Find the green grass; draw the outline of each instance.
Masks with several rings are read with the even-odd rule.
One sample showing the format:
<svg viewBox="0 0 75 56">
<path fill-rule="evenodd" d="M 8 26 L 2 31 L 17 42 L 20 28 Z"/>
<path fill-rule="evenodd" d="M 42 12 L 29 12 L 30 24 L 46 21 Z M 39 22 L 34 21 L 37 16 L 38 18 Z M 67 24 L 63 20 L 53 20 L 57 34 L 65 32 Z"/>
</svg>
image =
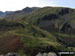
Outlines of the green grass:
<svg viewBox="0 0 75 56">
<path fill-rule="evenodd" d="M 54 32 L 47 31 L 51 29 L 46 30 L 45 28 L 45 30 L 39 27 L 40 26 L 44 26 L 39 24 L 38 27 L 36 24 L 38 23 L 36 23 L 38 19 L 42 19 L 45 15 L 54 14 L 58 15 L 60 17 L 55 20 L 52 22 L 53 21 L 49 21 L 53 23 L 51 24 L 55 24 L 53 25 L 58 24 L 56 26 L 58 30 L 60 28 L 61 28 L 63 23 L 65 19 L 64 18 L 66 18 L 64 17 L 69 18 L 68 16 L 70 16 L 70 17 L 71 18 L 67 20 L 67 19 L 66 20 L 68 21 L 66 22 L 74 26 L 73 23 L 74 25 L 75 19 L 74 21 L 72 20 L 70 19 L 72 18 L 74 18 L 74 15 L 72 16 L 73 13 L 70 12 L 70 14 L 63 15 L 59 15 L 58 12 L 61 11 L 62 8 L 58 7 L 59 8 L 55 7 L 56 8 L 49 7 L 45 7 L 43 8 L 42 8 L 38 10 L 31 13 L 30 14 L 27 18 L 26 21 L 22 21 L 21 19 L 17 19 L 18 18 L 20 17 L 17 17 L 16 20 L 5 20 L 1 19 L 0 22 L 1 27 L 5 27 L 3 28 L 2 28 L 0 32 L 3 32 L 0 34 L 0 38 L 5 38 L 3 37 L 10 36 L 7 38 L 11 38 L 9 37 L 16 35 L 20 37 L 20 43 L 22 44 L 22 48 L 17 50 L 17 52 L 19 52 L 21 56 L 26 53 L 24 53 L 25 49 L 25 47 L 29 49 L 30 49 L 30 51 L 29 56 L 33 51 L 34 49 L 35 51 L 36 47 L 40 47 L 36 49 L 39 51 L 45 51 L 43 50 L 49 46 L 50 47 L 51 46 L 58 50 L 64 51 L 68 51 L 72 49 L 73 50 L 75 51 L 75 48 L 73 47 L 71 47 L 68 45 L 67 46 L 66 48 L 65 45 L 65 44 L 59 41 L 58 42 L 59 37 L 64 43 L 66 41 L 65 38 L 67 38 L 71 35 L 67 34 L 66 34 L 55 32 Z M 69 43 L 74 44 L 72 42 L 74 41 L 68 41 L 70 42 L 66 44 L 69 44 L 71 44 Z M 75 38 L 75 35 L 72 35 L 72 38 Z M 21 15 L 20 18 L 22 17 L 22 19 L 24 15 Z M 46 21 L 39 21 L 42 22 L 48 22 Z M 17 24 L 20 24 L 20 26 L 17 26 Z M 61 38 L 62 36 L 64 39 Z M 12 26 L 13 24 L 13 28 Z M 50 25 L 49 27 L 51 27 Z M 14 38 L 13 36 L 12 38 Z M 69 46 L 70 48 L 68 48 Z M 71 14 L 71 17 L 70 15 Z M 20 21 L 21 20 L 21 23 Z M 22 27 L 23 26 L 25 27 Z"/>
<path fill-rule="evenodd" d="M 38 19 L 43 17 L 44 16 L 48 14 L 56 14 L 58 10 L 58 9 L 62 9 L 60 7 L 58 8 L 54 8 L 50 7 L 52 8 L 48 7 L 47 7 L 40 9 L 31 13 L 30 14 L 27 18 L 26 21 L 29 22 L 35 23 Z"/>
</svg>

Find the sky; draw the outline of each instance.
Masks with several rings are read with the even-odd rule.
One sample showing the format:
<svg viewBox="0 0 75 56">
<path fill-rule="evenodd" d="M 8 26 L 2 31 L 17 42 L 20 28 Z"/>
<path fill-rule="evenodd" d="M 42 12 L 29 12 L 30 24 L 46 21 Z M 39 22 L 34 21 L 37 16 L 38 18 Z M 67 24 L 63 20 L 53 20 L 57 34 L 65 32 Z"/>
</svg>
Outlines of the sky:
<svg viewBox="0 0 75 56">
<path fill-rule="evenodd" d="M 13 11 L 20 10 L 26 7 L 43 7 L 48 6 L 59 7 L 57 6 L 62 7 L 66 7 L 75 8 L 75 0 L 0 0 L 0 11 Z"/>
</svg>

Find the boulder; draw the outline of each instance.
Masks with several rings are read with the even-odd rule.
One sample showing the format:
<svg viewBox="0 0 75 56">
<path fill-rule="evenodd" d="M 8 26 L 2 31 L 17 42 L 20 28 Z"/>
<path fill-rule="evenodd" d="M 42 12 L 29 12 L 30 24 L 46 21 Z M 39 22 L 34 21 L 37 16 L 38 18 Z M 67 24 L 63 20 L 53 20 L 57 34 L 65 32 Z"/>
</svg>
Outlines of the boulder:
<svg viewBox="0 0 75 56">
<path fill-rule="evenodd" d="M 55 53 L 51 52 L 50 53 L 49 51 L 48 56 L 57 56 Z"/>
</svg>

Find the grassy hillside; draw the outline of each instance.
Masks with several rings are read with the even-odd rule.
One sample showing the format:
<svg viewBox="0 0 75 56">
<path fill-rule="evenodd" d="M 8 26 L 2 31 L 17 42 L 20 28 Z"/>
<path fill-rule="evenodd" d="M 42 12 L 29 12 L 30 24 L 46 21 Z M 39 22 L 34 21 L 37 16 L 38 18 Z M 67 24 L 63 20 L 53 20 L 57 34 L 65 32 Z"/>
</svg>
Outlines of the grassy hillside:
<svg viewBox="0 0 75 56">
<path fill-rule="evenodd" d="M 23 51 L 24 53 L 24 54 L 28 55 L 29 53 L 29 56 L 32 56 L 38 53 L 38 52 L 42 52 L 57 51 L 63 51 L 61 50 L 65 51 L 69 49 L 65 47 L 65 46 L 58 42 L 56 36 L 55 36 L 52 34 L 44 30 L 39 28 L 39 27 L 29 24 L 25 22 L 17 22 L 13 21 L 15 22 L 11 21 L 7 21 L 3 20 L 4 23 L 0 23 L 0 25 L 3 25 L 0 27 L 3 27 L 2 30 L 0 29 L 2 31 L 0 37 L 0 54 L 4 53 L 5 54 L 9 52 L 19 52 Z M 1 22 L 3 21 L 1 20 L 0 20 Z M 13 24 L 13 28 L 12 26 Z M 63 48 L 65 49 L 62 49 Z"/>
<path fill-rule="evenodd" d="M 42 52 L 48 52 L 52 51 L 50 52 L 65 51 L 75 51 L 75 40 L 74 42 L 75 38 L 75 18 L 74 20 L 75 16 L 74 17 L 75 10 L 73 9 L 68 8 L 56 7 L 43 7 L 45 8 L 41 8 L 37 10 L 36 10 L 31 13 L 26 17 L 24 16 L 25 14 L 21 14 L 20 16 L 22 15 L 24 17 L 21 17 L 21 19 L 18 15 L 17 17 L 13 16 L 17 19 L 15 20 L 11 20 L 1 19 L 0 22 L 0 54 L 5 54 L 9 52 L 16 52 L 20 54 L 22 56 L 24 53 L 27 56 L 35 56 L 37 53 Z M 16 16 L 18 14 L 17 12 Z M 12 18 L 11 15 L 10 18 Z M 14 13 L 13 15 L 15 15 Z M 18 19 L 20 18 L 20 20 Z"/>
<path fill-rule="evenodd" d="M 50 31 L 54 31 L 52 30 L 56 31 L 61 30 L 61 29 L 65 23 L 66 23 L 72 27 L 74 29 L 75 29 L 75 28 L 74 24 L 75 25 L 74 21 L 75 21 L 74 17 L 75 19 L 75 15 L 73 14 L 75 14 L 75 10 L 70 8 L 54 7 L 46 7 L 42 8 L 36 11 L 34 11 L 27 17 L 26 21 L 30 23 L 31 24 L 38 25 L 36 26 L 42 27 L 40 28 Z M 75 30 L 74 30 L 74 31 L 75 31 Z"/>
</svg>

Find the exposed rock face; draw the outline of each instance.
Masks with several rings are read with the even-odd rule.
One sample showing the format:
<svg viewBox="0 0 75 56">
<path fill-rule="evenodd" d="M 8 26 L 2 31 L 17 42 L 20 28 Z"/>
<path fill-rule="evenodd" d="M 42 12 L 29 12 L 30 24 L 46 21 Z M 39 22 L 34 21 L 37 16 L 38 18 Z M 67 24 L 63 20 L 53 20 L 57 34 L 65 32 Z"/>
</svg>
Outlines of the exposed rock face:
<svg viewBox="0 0 75 56">
<path fill-rule="evenodd" d="M 72 26 L 74 27 L 75 30 L 75 23 L 73 23 L 73 21 L 71 19 L 73 19 L 74 20 L 75 16 L 74 14 L 75 14 L 75 10 L 74 9 L 70 9 L 70 8 L 61 8 L 60 6 L 59 8 L 52 8 L 51 7 L 49 8 L 49 7 L 42 8 L 37 11 L 35 11 L 29 15 L 29 14 L 26 20 L 27 22 L 29 22 L 30 24 L 33 24 L 40 27 L 41 28 L 50 32 L 59 32 L 59 28 L 60 28 L 60 26 L 62 26 L 63 23 L 64 23 L 64 21 L 68 22 L 69 24 L 72 24 Z M 57 22 L 57 26 L 55 26 Z M 66 29 L 68 29 L 67 27 Z M 75 21 L 74 21 L 75 22 Z"/>
<path fill-rule="evenodd" d="M 58 18 L 58 15 L 56 14 L 47 14 L 49 15 L 45 15 L 42 19 L 43 20 L 50 20 Z"/>
<path fill-rule="evenodd" d="M 73 28 L 70 24 L 66 23 L 65 23 L 60 30 L 61 32 L 70 33 L 68 34 L 73 33 L 71 34 L 75 33 L 75 29 L 73 29 Z"/>
<path fill-rule="evenodd" d="M 64 15 L 69 13 L 70 12 L 69 8 L 62 8 L 59 12 L 60 15 Z"/>
</svg>

